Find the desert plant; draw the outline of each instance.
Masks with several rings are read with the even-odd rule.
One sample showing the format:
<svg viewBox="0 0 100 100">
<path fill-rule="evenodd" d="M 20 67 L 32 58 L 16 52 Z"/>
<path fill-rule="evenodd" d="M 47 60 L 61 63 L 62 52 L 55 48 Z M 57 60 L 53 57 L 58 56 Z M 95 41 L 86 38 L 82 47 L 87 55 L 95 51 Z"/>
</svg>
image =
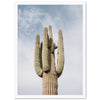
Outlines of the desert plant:
<svg viewBox="0 0 100 100">
<path fill-rule="evenodd" d="M 58 94 L 57 90 L 58 86 L 58 78 L 62 73 L 64 65 L 64 52 L 63 39 L 62 32 L 60 29 L 58 32 L 58 47 L 57 47 L 53 41 L 52 28 L 49 24 L 49 33 L 48 35 L 48 31 L 47 27 L 44 28 L 43 35 L 43 42 L 40 43 L 40 37 L 37 33 L 35 40 L 35 47 L 34 60 L 34 64 L 35 70 L 38 76 L 42 77 L 43 79 L 43 95 L 56 95 Z M 55 49 L 56 49 L 58 48 L 58 52 L 57 67 L 55 67 Z"/>
</svg>

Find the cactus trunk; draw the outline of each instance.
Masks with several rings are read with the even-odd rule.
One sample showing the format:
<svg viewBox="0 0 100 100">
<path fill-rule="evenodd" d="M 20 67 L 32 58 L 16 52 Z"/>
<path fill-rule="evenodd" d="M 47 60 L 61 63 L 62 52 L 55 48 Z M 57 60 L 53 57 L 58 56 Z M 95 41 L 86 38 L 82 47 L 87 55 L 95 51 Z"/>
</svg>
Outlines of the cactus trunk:
<svg viewBox="0 0 100 100">
<path fill-rule="evenodd" d="M 43 76 L 43 95 L 57 95 L 57 86 L 58 88 L 57 81 L 57 75 L 53 75 L 52 73 L 47 73 L 49 74 L 44 73 Z"/>
<path fill-rule="evenodd" d="M 55 59 L 54 54 L 50 53 L 49 57 L 50 59 L 50 65 L 49 65 L 50 67 L 50 71 L 47 73 L 44 72 L 43 75 L 43 95 L 57 95 L 58 94 L 57 90 L 58 86 L 57 81 L 58 77 L 56 73 L 55 63 Z M 49 52 L 51 52 L 50 50 Z"/>
<path fill-rule="evenodd" d="M 64 54 L 63 41 L 62 32 L 60 29 L 58 33 L 59 33 L 58 42 L 58 58 L 57 67 L 55 67 L 55 52 L 54 52 L 57 47 L 53 41 L 52 28 L 53 27 L 49 26 L 49 36 L 48 34 L 48 30 L 45 26 L 43 36 L 43 43 L 42 41 L 40 46 L 39 42 L 40 44 L 39 35 L 36 36 L 35 45 L 35 55 L 34 64 L 35 70 L 38 75 L 39 76 L 43 78 L 43 95 L 57 95 L 58 93 L 57 88 L 58 90 L 58 77 L 62 74 L 64 63 Z"/>
</svg>

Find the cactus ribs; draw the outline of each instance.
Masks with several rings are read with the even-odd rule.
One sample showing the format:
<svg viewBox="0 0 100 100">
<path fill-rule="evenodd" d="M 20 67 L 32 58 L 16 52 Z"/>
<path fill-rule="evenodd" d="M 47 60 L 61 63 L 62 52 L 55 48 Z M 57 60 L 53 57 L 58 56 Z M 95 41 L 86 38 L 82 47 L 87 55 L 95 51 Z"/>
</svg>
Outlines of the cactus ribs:
<svg viewBox="0 0 100 100">
<path fill-rule="evenodd" d="M 35 40 L 35 46 L 34 61 L 34 67 L 37 74 L 39 76 L 43 78 L 43 95 L 56 95 L 58 94 L 57 90 L 58 86 L 58 78 L 62 73 L 64 65 L 64 52 L 63 39 L 62 32 L 60 29 L 58 32 L 58 47 L 57 47 L 53 41 L 52 28 L 49 24 L 49 33 L 48 35 L 48 31 L 47 27 L 44 28 L 43 35 L 43 42 L 40 43 L 40 37 L 37 33 Z M 56 49 L 58 48 L 58 52 L 57 67 L 55 67 L 55 52 L 54 54 L 55 49 Z"/>
</svg>

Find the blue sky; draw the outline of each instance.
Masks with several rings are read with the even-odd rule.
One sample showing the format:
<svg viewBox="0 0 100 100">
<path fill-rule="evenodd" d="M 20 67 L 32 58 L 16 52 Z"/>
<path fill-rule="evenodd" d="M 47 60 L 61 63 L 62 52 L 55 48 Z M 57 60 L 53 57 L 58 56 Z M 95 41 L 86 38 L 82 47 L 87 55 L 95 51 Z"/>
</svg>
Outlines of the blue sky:
<svg viewBox="0 0 100 100">
<path fill-rule="evenodd" d="M 43 34 L 43 28 L 52 25 L 53 37 L 54 41 L 56 44 L 57 46 L 58 40 L 58 30 L 61 29 L 63 33 L 64 48 L 65 60 L 64 68 L 63 72 L 61 76 L 58 80 L 58 94 L 61 95 L 81 95 L 83 90 L 82 86 L 83 81 L 82 77 L 83 73 L 82 67 L 83 69 L 83 61 L 82 57 L 83 53 L 82 49 L 82 38 L 83 33 L 82 26 L 82 14 L 83 12 L 82 5 L 19 5 L 18 8 L 18 94 L 21 95 L 42 95 L 42 79 L 36 75 L 35 71 L 34 70 L 34 51 L 35 35 L 38 33 L 40 35 L 40 39 L 42 42 Z M 57 52 L 56 50 L 56 55 L 55 62 L 57 62 Z"/>
</svg>

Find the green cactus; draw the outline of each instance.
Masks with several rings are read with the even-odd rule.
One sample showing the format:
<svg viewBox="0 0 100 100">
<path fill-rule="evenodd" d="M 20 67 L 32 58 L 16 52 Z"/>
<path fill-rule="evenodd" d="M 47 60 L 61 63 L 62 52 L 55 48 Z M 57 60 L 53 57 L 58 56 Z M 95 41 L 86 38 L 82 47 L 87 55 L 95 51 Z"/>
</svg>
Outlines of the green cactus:
<svg viewBox="0 0 100 100">
<path fill-rule="evenodd" d="M 35 47 L 34 62 L 35 72 L 36 70 L 37 75 L 43 78 L 43 95 L 56 95 L 58 94 L 57 90 L 58 86 L 58 78 L 62 73 L 64 65 L 64 52 L 63 39 L 62 32 L 63 31 L 59 30 L 58 35 L 58 47 L 57 47 L 53 41 L 52 28 L 49 24 L 49 36 L 48 33 L 48 29 L 46 27 L 44 28 L 43 37 L 43 43 L 42 41 L 40 45 L 40 39 L 39 35 L 36 35 L 35 43 Z M 58 56 L 57 67 L 55 67 L 55 52 L 53 51 L 58 48 Z"/>
</svg>

